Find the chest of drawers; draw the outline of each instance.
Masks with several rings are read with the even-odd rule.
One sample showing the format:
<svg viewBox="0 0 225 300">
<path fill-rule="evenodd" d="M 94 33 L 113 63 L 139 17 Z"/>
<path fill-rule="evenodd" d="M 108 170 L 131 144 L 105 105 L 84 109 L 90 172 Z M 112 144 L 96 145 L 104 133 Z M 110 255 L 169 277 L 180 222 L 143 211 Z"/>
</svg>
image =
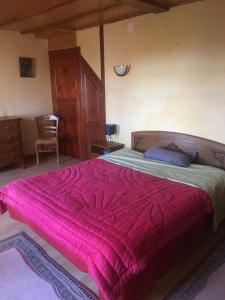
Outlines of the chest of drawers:
<svg viewBox="0 0 225 300">
<path fill-rule="evenodd" d="M 20 129 L 20 120 L 19 118 L 11 117 L 0 117 L 0 168 L 2 167 L 13 163 L 22 164 L 23 160 L 22 151 L 21 134 Z"/>
</svg>

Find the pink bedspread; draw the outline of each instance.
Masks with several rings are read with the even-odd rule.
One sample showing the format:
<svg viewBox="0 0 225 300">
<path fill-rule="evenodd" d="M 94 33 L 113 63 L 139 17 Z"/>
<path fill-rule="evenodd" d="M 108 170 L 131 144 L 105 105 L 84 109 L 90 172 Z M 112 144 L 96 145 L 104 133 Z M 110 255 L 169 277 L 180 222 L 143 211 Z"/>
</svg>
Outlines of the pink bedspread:
<svg viewBox="0 0 225 300">
<path fill-rule="evenodd" d="M 77 164 L 64 169 L 28 178 L 17 180 L 6 185 L 0 192 L 0 205 L 3 210 L 4 204 L 24 216 L 24 221 L 34 224 L 77 258 L 86 265 L 88 271 L 95 281 L 105 300 L 125 299 L 130 282 L 140 273 L 145 270 L 157 252 L 184 232 L 204 216 L 212 213 L 212 206 L 208 194 L 200 189 L 183 184 L 141 173 L 132 169 L 113 164 L 100 159 L 96 159 Z M 138 298 L 139 290 L 133 298 Z M 149 277 L 149 286 L 151 282 Z"/>
</svg>

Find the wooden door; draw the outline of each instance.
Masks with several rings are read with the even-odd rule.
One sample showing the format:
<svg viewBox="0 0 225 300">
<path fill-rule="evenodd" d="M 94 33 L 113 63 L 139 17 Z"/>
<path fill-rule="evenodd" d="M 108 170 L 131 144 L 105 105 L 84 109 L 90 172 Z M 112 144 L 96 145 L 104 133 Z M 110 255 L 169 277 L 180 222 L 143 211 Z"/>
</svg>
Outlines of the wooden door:
<svg viewBox="0 0 225 300">
<path fill-rule="evenodd" d="M 102 82 L 80 54 L 80 48 L 71 48 L 69 49 L 57 50 L 49 52 L 53 100 L 54 113 L 59 116 L 60 122 L 59 138 L 60 152 L 73 157 L 76 157 L 80 159 L 86 159 L 90 158 L 90 149 L 91 143 L 106 139 L 105 138 L 104 130 L 105 120 L 105 102 L 102 91 Z"/>
<path fill-rule="evenodd" d="M 98 141 L 101 141 L 105 139 L 105 134 L 104 130 L 105 124 L 105 100 L 103 96 L 102 89 L 102 82 L 90 67 L 86 61 L 81 56 L 81 88 L 82 96 L 83 130 L 85 133 L 84 151 L 85 159 L 90 159 L 90 153 L 91 143 Z"/>
<path fill-rule="evenodd" d="M 59 116 L 60 121 L 59 132 L 59 140 L 60 152 L 73 157 L 82 158 L 82 154 L 80 136 L 80 67 L 80 52 L 79 48 L 70 48 L 72 49 L 67 49 L 52 51 L 49 52 L 50 66 L 52 85 L 53 103 L 54 113 Z"/>
</svg>

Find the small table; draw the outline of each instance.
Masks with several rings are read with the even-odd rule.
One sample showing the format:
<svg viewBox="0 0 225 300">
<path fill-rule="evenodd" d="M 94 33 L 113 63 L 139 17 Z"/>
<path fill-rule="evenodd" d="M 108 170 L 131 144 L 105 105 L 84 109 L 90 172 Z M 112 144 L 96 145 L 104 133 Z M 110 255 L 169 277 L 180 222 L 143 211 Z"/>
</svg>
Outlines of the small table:
<svg viewBox="0 0 225 300">
<path fill-rule="evenodd" d="M 99 141 L 98 142 L 92 143 L 91 146 L 91 158 L 93 158 L 101 156 L 105 154 L 111 153 L 111 152 L 119 150 L 123 148 L 124 146 L 124 144 L 115 142 Z"/>
</svg>

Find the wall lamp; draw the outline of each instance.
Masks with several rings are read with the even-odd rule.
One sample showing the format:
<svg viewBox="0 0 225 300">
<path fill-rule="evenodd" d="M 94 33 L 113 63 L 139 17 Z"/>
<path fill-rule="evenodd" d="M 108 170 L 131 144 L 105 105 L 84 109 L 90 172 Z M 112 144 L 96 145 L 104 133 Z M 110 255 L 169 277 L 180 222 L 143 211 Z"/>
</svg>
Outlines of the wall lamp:
<svg viewBox="0 0 225 300">
<path fill-rule="evenodd" d="M 123 76 L 127 75 L 130 69 L 130 65 L 118 65 L 113 67 L 114 71 L 117 76 Z"/>
</svg>

